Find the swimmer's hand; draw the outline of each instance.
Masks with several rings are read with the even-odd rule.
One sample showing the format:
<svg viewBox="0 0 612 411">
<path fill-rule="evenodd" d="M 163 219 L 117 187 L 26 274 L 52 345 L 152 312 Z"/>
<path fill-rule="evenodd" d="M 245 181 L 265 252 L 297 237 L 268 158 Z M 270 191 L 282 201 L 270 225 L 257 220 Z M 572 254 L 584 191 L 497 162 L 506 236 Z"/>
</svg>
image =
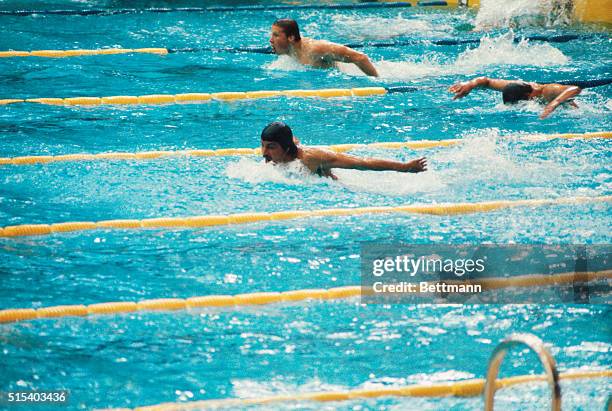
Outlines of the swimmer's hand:
<svg viewBox="0 0 612 411">
<path fill-rule="evenodd" d="M 452 100 L 456 100 L 464 97 L 468 95 L 475 86 L 470 81 L 466 82 L 457 83 L 452 86 L 447 90 L 452 93 L 456 93 Z"/>
<path fill-rule="evenodd" d="M 404 168 L 400 171 L 404 172 L 417 173 L 427 171 L 427 158 L 423 157 L 404 163 Z"/>
<path fill-rule="evenodd" d="M 541 120 L 545 119 L 554 111 L 556 107 L 547 106 L 542 112 L 539 117 Z"/>
<path fill-rule="evenodd" d="M 548 117 L 558 106 L 577 95 L 581 93 L 581 88 L 574 86 L 567 88 L 561 93 L 553 100 L 547 104 L 547 105 L 544 109 L 539 117 L 540 119 L 544 119 Z"/>
</svg>

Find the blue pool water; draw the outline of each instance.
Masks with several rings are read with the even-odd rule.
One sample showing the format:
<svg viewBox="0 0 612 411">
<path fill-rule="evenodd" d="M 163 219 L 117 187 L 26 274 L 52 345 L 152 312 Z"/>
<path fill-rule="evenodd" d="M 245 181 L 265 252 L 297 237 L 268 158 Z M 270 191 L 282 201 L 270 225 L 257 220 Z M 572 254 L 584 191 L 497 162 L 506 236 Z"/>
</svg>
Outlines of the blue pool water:
<svg viewBox="0 0 612 411">
<path fill-rule="evenodd" d="M 607 131 L 612 127 L 610 86 L 586 90 L 577 98 L 578 110 L 559 108 L 547 121 L 537 119 L 542 107 L 533 103 L 504 108 L 499 95 L 477 90 L 456 102 L 446 90 L 452 83 L 480 75 L 550 81 L 612 77 L 609 31 L 597 26 L 528 23 L 471 32 L 478 20 L 473 10 L 414 8 L 403 10 L 305 10 L 294 12 L 178 13 L 101 16 L 0 16 L 3 27 L 11 28 L 0 39 L 0 50 L 18 50 L 120 47 L 220 47 L 265 46 L 271 21 L 288 15 L 298 20 L 305 35 L 344 43 L 413 39 L 416 44 L 394 48 L 365 47 L 383 78 L 369 79 L 346 64 L 339 70 L 309 70 L 270 55 L 205 52 L 167 55 L 92 56 L 63 59 L 0 59 L 0 98 L 99 96 L 310 88 L 412 85 L 418 91 L 367 98 L 328 99 L 279 99 L 182 105 L 73 108 L 27 104 L 0 106 L 0 157 L 129 151 L 257 147 L 261 129 L 274 119 L 287 122 L 304 145 L 464 138 L 461 146 L 414 151 L 362 148 L 352 154 L 405 160 L 425 154 L 431 169 L 421 175 L 340 170 L 338 183 L 306 175 L 299 167 L 272 167 L 256 157 L 170 158 L 145 161 L 70 162 L 24 166 L 0 166 L 0 226 L 77 221 L 349 207 L 611 195 L 610 140 L 557 140 L 536 143 L 525 138 L 532 134 Z M 490 353 L 499 341 L 512 332 L 530 332 L 547 341 L 561 371 L 610 368 L 612 348 L 609 305 L 505 306 L 363 305 L 356 299 L 187 312 L 151 313 L 35 321 L 0 325 L 0 390 L 67 389 L 72 393 L 68 409 L 141 406 L 165 402 L 374 387 L 482 378 Z M 315 218 L 193 230 L 98 230 L 40 237 L 0 238 L 0 308 L 37 308 L 55 305 L 330 287 L 359 284 L 361 242 L 450 243 L 609 244 L 612 223 L 609 202 L 516 209 L 460 216 L 386 215 Z M 277 409 L 482 409 L 482 398 L 385 398 L 326 404 L 280 404 Z M 562 382 L 566 409 L 602 410 L 612 387 L 608 378 Z M 539 383 L 500 391 L 496 396 L 499 409 L 544 409 L 548 403 L 548 387 Z M 0 2 L 0 9 L 46 9 L 126 6 L 121 2 Z M 539 372 L 535 359 L 524 353 L 510 357 L 502 368 L 501 376 Z M 566 43 L 514 42 L 529 34 L 578 34 L 583 38 Z M 480 45 L 436 46 L 427 41 L 442 38 L 482 38 Z M 127 7 L 152 6 L 145 1 Z"/>
</svg>

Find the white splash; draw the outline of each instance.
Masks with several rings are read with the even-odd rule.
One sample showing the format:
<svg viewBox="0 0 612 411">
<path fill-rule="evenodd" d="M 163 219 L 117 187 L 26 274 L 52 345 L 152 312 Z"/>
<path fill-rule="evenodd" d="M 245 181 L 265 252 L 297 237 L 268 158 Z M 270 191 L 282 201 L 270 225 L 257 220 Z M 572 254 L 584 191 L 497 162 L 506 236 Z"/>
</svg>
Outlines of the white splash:
<svg viewBox="0 0 612 411">
<path fill-rule="evenodd" d="M 522 40 L 516 44 L 514 40 L 514 33 L 511 31 L 503 35 L 496 37 L 484 36 L 477 47 L 467 49 L 458 56 L 454 63 L 446 64 L 439 62 L 439 56 L 434 54 L 422 55 L 418 61 L 406 61 L 402 62 L 382 61 L 374 63 L 382 80 L 411 80 L 434 76 L 439 76 L 476 73 L 481 67 L 505 65 L 546 67 L 566 65 L 571 60 L 558 49 L 546 43 L 532 43 L 527 40 Z M 353 76 L 365 76 L 359 68 L 352 64 L 344 63 L 338 63 L 338 67 L 343 73 Z"/>
<path fill-rule="evenodd" d="M 452 28 L 446 25 L 434 26 L 429 22 L 424 20 L 403 18 L 401 14 L 394 18 L 368 17 L 361 17 L 342 15 L 332 15 L 333 27 L 340 33 L 354 40 L 379 40 L 392 38 L 410 34 L 416 34 L 423 35 L 425 32 L 433 35 L 441 35 L 446 33 Z"/>
<path fill-rule="evenodd" d="M 252 184 L 269 183 L 276 183 L 292 185 L 317 184 L 324 184 L 339 185 L 355 192 L 363 192 L 376 193 L 396 196 L 440 190 L 445 186 L 441 179 L 433 170 L 423 173 L 414 174 L 410 173 L 362 171 L 342 169 L 333 169 L 333 173 L 337 176 L 339 180 L 333 180 L 329 178 L 322 178 L 312 173 L 304 167 L 302 163 L 298 161 L 280 165 L 275 165 L 261 161 L 257 161 L 247 158 L 241 158 L 238 162 L 230 163 L 224 172 L 228 177 L 238 179 Z"/>
<path fill-rule="evenodd" d="M 548 27 L 568 24 L 571 19 L 571 0 L 481 0 L 479 10 L 475 22 L 476 30 L 486 30 L 494 28 L 532 26 L 534 25 Z"/>
<path fill-rule="evenodd" d="M 449 187 L 460 190 L 464 187 L 472 187 L 480 185 L 484 188 L 490 186 L 491 181 L 505 182 L 514 185 L 521 183 L 533 185 L 533 181 L 537 181 L 541 185 L 554 185 L 563 179 L 563 175 L 567 172 L 567 166 L 551 160 L 535 159 L 529 159 L 518 156 L 510 143 L 516 140 L 520 141 L 524 136 L 512 136 L 502 135 L 498 129 L 485 129 L 462 136 L 463 143 L 456 147 L 446 150 L 439 160 L 440 164 L 440 178 L 444 179 Z"/>
<path fill-rule="evenodd" d="M 237 162 L 229 164 L 225 171 L 226 175 L 231 178 L 239 179 L 252 184 L 266 183 L 270 182 L 294 185 L 300 185 L 306 183 L 314 183 L 320 180 L 326 180 L 315 176 L 306 169 L 301 162 L 295 161 L 286 164 L 276 165 L 270 163 L 266 163 L 262 160 L 258 161 L 243 157 Z"/>
<path fill-rule="evenodd" d="M 281 55 L 275 60 L 265 65 L 264 68 L 271 70 L 288 71 L 304 71 L 308 69 L 308 67 L 301 64 L 295 59 L 287 55 Z"/>
<path fill-rule="evenodd" d="M 595 88 L 583 90 L 575 102 L 578 107 L 574 108 L 564 105 L 560 107 L 561 109 L 565 108 L 564 115 L 578 118 L 582 118 L 586 116 L 591 116 L 595 117 L 604 115 L 610 115 L 610 111 L 612 111 L 612 99 L 608 98 Z"/>
<path fill-rule="evenodd" d="M 412 173 L 401 173 L 389 171 L 379 172 L 335 169 L 333 172 L 338 178 L 338 183 L 355 192 L 363 192 L 380 194 L 392 196 L 404 196 L 419 193 L 438 191 L 445 187 L 443 180 L 434 168 L 436 164 L 431 164 L 427 172 L 420 173 L 416 174 Z"/>
<path fill-rule="evenodd" d="M 498 112 L 509 111 L 511 112 L 516 111 L 526 113 L 540 114 L 544 107 L 541 103 L 536 100 L 529 100 L 527 101 L 520 101 L 515 104 L 511 104 L 511 105 L 500 102 L 492 108 L 491 112 Z"/>
<path fill-rule="evenodd" d="M 559 50 L 547 43 L 531 43 L 527 40 L 521 40 L 518 44 L 514 42 L 515 34 L 511 31 L 498 37 L 493 37 L 485 36 L 481 38 L 479 46 L 474 49 L 469 49 L 460 54 L 456 61 L 456 65 L 462 68 L 477 68 L 492 65 L 508 65 L 544 67 L 567 64 L 570 59 Z"/>
<path fill-rule="evenodd" d="M 396 62 L 383 60 L 374 63 L 381 80 L 405 80 L 405 81 L 432 76 L 439 76 L 451 74 L 451 67 L 439 64 L 429 60 L 429 56 L 425 56 L 419 61 L 412 61 Z M 345 63 L 338 63 L 337 66 L 343 73 L 353 76 L 366 76 L 356 65 Z"/>
<path fill-rule="evenodd" d="M 597 118 L 603 115 L 609 114 L 612 109 L 612 100 L 607 99 L 592 92 L 588 92 L 576 101 L 577 107 L 573 107 L 567 104 L 563 104 L 554 111 L 550 118 L 553 118 L 561 112 L 564 117 L 579 118 L 592 117 Z M 507 105 L 500 103 L 488 109 L 479 108 L 475 110 L 485 113 L 488 112 L 493 113 L 497 113 L 505 111 L 516 111 L 526 113 L 541 114 L 545 106 L 536 100 L 530 100 L 528 101 L 521 101 L 516 104 L 511 105 Z M 589 100 L 586 99 L 588 94 Z"/>
</svg>

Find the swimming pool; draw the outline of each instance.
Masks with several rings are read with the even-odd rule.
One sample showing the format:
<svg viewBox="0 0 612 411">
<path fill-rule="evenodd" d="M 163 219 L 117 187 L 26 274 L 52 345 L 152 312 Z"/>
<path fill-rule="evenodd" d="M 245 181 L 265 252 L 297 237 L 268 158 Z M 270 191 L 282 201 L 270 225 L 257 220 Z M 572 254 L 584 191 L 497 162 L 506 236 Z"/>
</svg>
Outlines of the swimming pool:
<svg viewBox="0 0 612 411">
<path fill-rule="evenodd" d="M 138 161 L 107 160 L 0 166 L 0 225 L 10 225 L 280 211 L 611 195 L 610 142 L 605 139 L 530 141 L 524 137 L 541 133 L 579 133 L 611 130 L 610 86 L 585 90 L 577 99 L 578 110 L 560 109 L 545 121 L 537 119 L 541 106 L 530 103 L 507 108 L 495 94 L 476 90 L 467 98 L 456 102 L 446 90 L 453 82 L 480 75 L 550 81 L 612 77 L 609 33 L 594 25 L 529 25 L 472 32 L 477 14 L 469 9 L 411 8 L 393 9 L 141 14 L 104 16 L 0 16 L 9 31 L 0 41 L 1 50 L 18 50 L 120 47 L 233 47 L 266 45 L 271 21 L 289 15 L 299 21 L 305 35 L 344 43 L 413 39 L 415 44 L 399 47 L 364 47 L 383 75 L 373 80 L 344 65 L 341 71 L 305 69 L 288 60 L 263 54 L 206 52 L 157 55 L 93 56 L 58 59 L 0 59 L 2 98 L 67 97 L 411 85 L 417 91 L 364 98 L 318 99 L 283 98 L 177 105 L 70 107 L 17 103 L 0 107 L 0 157 L 60 154 L 258 147 L 260 130 L 272 120 L 286 121 L 304 144 L 320 145 L 462 138 L 463 145 L 423 150 L 360 148 L 354 154 L 405 160 L 426 154 L 431 164 L 428 173 L 409 174 L 338 171 L 339 182 L 308 176 L 299 167 L 276 168 L 255 157 L 177 157 Z M 69 409 L 140 406 L 165 402 L 402 385 L 483 377 L 491 350 L 511 332 L 531 332 L 548 342 L 561 370 L 610 369 L 610 305 L 496 306 L 408 305 L 363 305 L 355 299 L 184 312 L 141 312 L 109 316 L 60 318 L 1 325 L 0 390 L 69 389 Z M 371 215 L 310 218 L 198 229 L 96 230 L 35 237 L 0 238 L 1 308 L 37 308 L 55 305 L 335 287 L 359 284 L 360 244 L 366 242 L 442 243 L 609 244 L 611 223 L 609 202 L 513 209 L 457 216 L 413 215 Z M 481 409 L 482 398 L 386 398 L 324 404 L 298 403 L 269 406 L 285 409 Z M 603 409 L 610 391 L 610 378 L 562 382 L 567 409 Z M 502 390 L 496 396 L 499 409 L 543 409 L 548 402 L 548 387 L 538 384 Z M 101 7 L 116 5 L 102 2 L 9 3 L 1 9 Z M 539 372 L 532 357 L 516 356 L 501 371 L 505 375 Z M 532 34 L 578 34 L 580 39 L 564 43 L 514 41 Z M 447 46 L 431 44 L 433 38 L 481 38 L 481 43 Z"/>
</svg>

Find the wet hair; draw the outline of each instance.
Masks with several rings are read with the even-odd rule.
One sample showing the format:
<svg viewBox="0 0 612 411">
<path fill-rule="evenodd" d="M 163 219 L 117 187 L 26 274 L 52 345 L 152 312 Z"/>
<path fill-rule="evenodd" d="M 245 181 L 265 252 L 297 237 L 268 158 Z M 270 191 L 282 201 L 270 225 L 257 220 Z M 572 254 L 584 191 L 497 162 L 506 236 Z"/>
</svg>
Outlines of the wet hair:
<svg viewBox="0 0 612 411">
<path fill-rule="evenodd" d="M 294 141 L 294 137 L 291 128 L 283 122 L 274 122 L 267 125 L 263 130 L 261 134 L 261 141 L 269 141 L 278 143 L 284 150 L 287 154 L 293 157 L 297 156 L 298 149 Z"/>
<path fill-rule="evenodd" d="M 528 100 L 530 94 L 533 90 L 532 86 L 524 82 L 518 82 L 514 83 L 510 83 L 502 89 L 503 100 L 504 104 L 512 104 L 517 102 L 521 100 Z"/>
<path fill-rule="evenodd" d="M 294 36 L 295 41 L 300 41 L 301 37 L 298 25 L 296 21 L 292 19 L 277 19 L 272 25 L 280 27 L 287 37 Z"/>
</svg>

